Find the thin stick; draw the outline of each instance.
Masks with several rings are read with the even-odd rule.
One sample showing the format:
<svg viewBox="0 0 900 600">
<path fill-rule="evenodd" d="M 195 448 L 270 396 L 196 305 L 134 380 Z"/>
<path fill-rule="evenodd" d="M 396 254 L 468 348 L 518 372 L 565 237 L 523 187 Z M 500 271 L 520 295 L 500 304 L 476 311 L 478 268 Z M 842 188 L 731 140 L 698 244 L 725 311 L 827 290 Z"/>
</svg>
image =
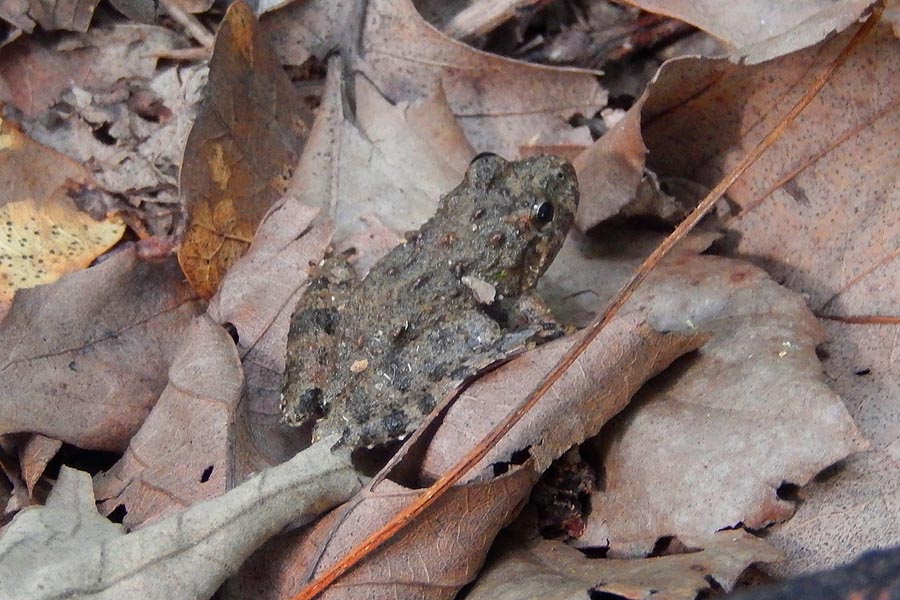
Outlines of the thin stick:
<svg viewBox="0 0 900 600">
<path fill-rule="evenodd" d="M 173 19 L 177 22 L 198 42 L 207 49 L 212 48 L 214 42 L 214 38 L 213 34 L 209 32 L 195 16 L 185 11 L 181 5 L 175 0 L 161 0 L 161 4 Z"/>
<path fill-rule="evenodd" d="M 782 122 L 751 150 L 721 182 L 713 188 L 684 221 L 671 233 L 641 265 L 605 311 L 587 330 L 586 334 L 556 365 L 542 381 L 540 385 L 500 423 L 467 455 L 384 526 L 369 536 L 342 559 L 295 596 L 291 600 L 312 600 L 341 576 L 403 528 L 432 504 L 485 456 L 490 449 L 524 416 L 588 347 L 656 266 L 687 233 L 691 231 L 725 192 L 762 154 L 786 129 L 821 90 L 837 68 L 844 63 L 853 49 L 872 29 L 879 19 L 882 8 L 880 3 L 874 7 L 871 15 L 831 64 L 824 69 L 807 92 L 793 107 Z"/>
</svg>

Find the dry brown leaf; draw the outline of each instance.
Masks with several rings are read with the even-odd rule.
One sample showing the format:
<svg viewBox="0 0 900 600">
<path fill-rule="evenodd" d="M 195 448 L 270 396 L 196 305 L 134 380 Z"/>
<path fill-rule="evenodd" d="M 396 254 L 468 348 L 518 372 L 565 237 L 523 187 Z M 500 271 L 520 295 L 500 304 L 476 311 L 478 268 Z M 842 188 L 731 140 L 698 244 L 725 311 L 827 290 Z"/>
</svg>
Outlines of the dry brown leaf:
<svg viewBox="0 0 900 600">
<path fill-rule="evenodd" d="M 20 463 L 14 459 L 17 444 L 21 441 L 21 436 L 9 435 L 1 435 L 0 440 L 0 470 L 4 476 L 0 478 L 0 501 L 4 518 L 7 518 L 24 508 L 32 504 L 32 497 L 24 480 Z M 0 529 L 0 535 L 4 531 L 5 527 Z"/>
<path fill-rule="evenodd" d="M 208 308 L 209 315 L 197 318 L 187 333 L 169 371 L 169 384 L 139 431 L 131 441 L 124 457 L 110 470 L 95 477 L 95 492 L 105 514 L 122 507 L 127 511 L 122 523 L 131 528 L 155 521 L 200 501 L 219 495 L 262 469 L 288 460 L 297 453 L 304 438 L 297 431 L 281 424 L 278 404 L 288 323 L 296 297 L 306 278 L 309 262 L 318 262 L 331 234 L 327 227 L 309 228 L 316 211 L 291 200 L 276 207 L 264 220 L 248 253 L 233 266 Z M 239 348 L 229 336 L 217 323 L 234 325 Z"/>
<path fill-rule="evenodd" d="M 0 17 L 4 20 L 27 33 L 32 33 L 35 24 L 32 18 L 28 15 L 29 7 L 29 0 L 0 0 Z M 4 42 L 13 41 L 7 37 Z"/>
<path fill-rule="evenodd" d="M 131 20 L 151 24 L 156 23 L 161 16 L 167 15 L 166 5 L 169 2 L 146 2 L 142 0 L 110 0 L 110 4 Z M 199 13 L 206 12 L 213 4 L 214 0 L 170 0 L 178 8 L 189 13 Z"/>
<path fill-rule="evenodd" d="M 81 162 L 110 195 L 89 199 L 76 196 L 76 201 L 99 213 L 117 211 L 125 213 L 139 235 L 172 235 L 181 220 L 178 179 L 181 157 L 207 70 L 205 65 L 170 65 L 157 69 L 158 57 L 188 44 L 185 39 L 167 28 L 129 24 L 106 28 L 95 28 L 82 35 L 65 35 L 51 45 L 43 35 L 28 39 L 13 47 L 13 60 L 6 60 L 7 54 L 0 56 L 1 89 L 4 83 L 13 91 L 4 95 L 23 113 L 22 128 L 34 139 Z"/>
<path fill-rule="evenodd" d="M 27 441 L 19 447 L 19 461 L 21 465 L 23 477 L 30 496 L 34 498 L 35 485 L 43 473 L 47 465 L 53 458 L 62 446 L 62 441 L 37 434 L 29 435 Z"/>
<path fill-rule="evenodd" d="M 733 232 L 727 247 L 736 254 L 751 257 L 789 287 L 805 295 L 816 313 L 849 317 L 873 315 L 897 318 L 896 290 L 900 281 L 900 220 L 898 216 L 900 113 L 900 44 L 887 25 L 881 25 L 860 45 L 788 132 L 728 191 L 735 214 L 725 223 Z M 772 539 L 786 550 L 790 559 L 780 575 L 845 562 L 866 548 L 900 542 L 900 522 L 896 517 L 900 496 L 900 479 L 896 465 L 896 415 L 900 407 L 900 382 L 892 358 L 896 353 L 896 325 L 862 321 L 825 323 L 834 341 L 827 348 L 826 366 L 849 409 L 873 443 L 872 451 L 851 459 L 842 473 L 810 488 L 795 519 L 774 530 Z M 752 67 L 731 65 L 725 62 L 685 60 L 670 63 L 660 75 L 645 106 L 645 141 L 650 151 L 648 164 L 663 177 L 684 177 L 710 185 L 770 128 L 849 38 L 844 34 L 810 49 Z M 854 375 L 869 367 L 869 375 Z"/>
<path fill-rule="evenodd" d="M 576 218 L 576 227 L 582 232 L 587 231 L 602 221 L 616 214 L 631 201 L 642 177 L 646 150 L 641 135 L 639 109 L 632 109 L 608 132 L 576 156 L 573 161 L 579 181 L 580 202 Z"/>
<path fill-rule="evenodd" d="M 29 16 L 35 20 L 45 31 L 62 30 L 85 32 L 89 26 L 95 9 L 100 0 L 39 0 L 30 0 Z"/>
<path fill-rule="evenodd" d="M 660 333 L 644 322 L 644 316 L 636 315 L 612 323 L 529 413 L 470 471 L 465 480 L 489 477 L 494 464 L 509 462 L 517 452 L 527 449 L 537 471 L 541 472 L 568 449 L 598 432 L 603 425 L 623 408 L 642 385 L 682 355 L 698 348 L 704 342 L 704 335 L 696 333 Z M 542 346 L 515 359 L 482 377 L 462 393 L 450 408 L 425 453 L 422 468 L 426 478 L 438 476 L 450 468 L 514 408 L 577 341 L 579 334 Z"/>
<path fill-rule="evenodd" d="M 67 157 L 31 140 L 9 121 L 0 120 L 0 184 L 3 188 L 0 203 L 0 222 L 3 234 L 0 238 L 0 315 L 4 314 L 16 290 L 53 282 L 64 274 L 83 269 L 120 239 L 126 227 L 116 216 L 99 221 L 79 210 L 66 193 L 72 189 L 94 187 L 90 175 L 82 166 Z"/>
<path fill-rule="evenodd" d="M 486 482 L 477 482 L 455 487 L 406 528 L 403 535 L 392 540 L 374 552 L 369 559 L 333 585 L 321 598 L 453 598 L 459 589 L 474 578 L 495 535 L 516 512 L 518 505 L 535 481 L 534 473 L 525 467 Z M 223 599 L 255 597 L 264 600 L 285 598 L 296 592 L 307 582 L 312 570 L 319 572 L 340 558 L 366 535 L 385 523 L 419 492 L 385 480 L 374 492 L 364 492 L 319 522 L 312 530 L 290 534 L 273 540 L 245 564 L 240 574 L 228 582 Z"/>
<path fill-rule="evenodd" d="M 689 548 L 704 548 L 677 555 L 635 560 L 593 559 L 560 542 L 541 539 L 521 540 L 506 535 L 498 544 L 497 553 L 479 577 L 467 596 L 470 600 L 536 598 L 551 600 L 580 599 L 587 597 L 613 597 L 625 600 L 692 600 L 721 586 L 726 590 L 732 589 L 738 576 L 752 563 L 777 561 L 781 554 L 765 542 L 744 531 L 722 531 L 711 537 L 687 541 Z"/>
<path fill-rule="evenodd" d="M 67 275 L 56 283 L 18 292 L 8 315 L 0 324 L 0 433 L 36 432 L 85 448 L 123 451 L 165 386 L 165 375 L 184 328 L 200 308 L 173 260 L 150 264 L 139 260 L 133 247 L 127 247 L 93 268 Z"/>
<path fill-rule="evenodd" d="M 233 487 L 232 443 L 234 415 L 243 388 L 243 375 L 235 346 L 225 330 L 205 315 L 200 315 L 187 329 L 169 370 L 169 383 L 127 448 L 124 455 L 112 468 L 95 476 L 94 489 L 102 513 L 108 514 L 122 506 L 126 512 L 121 523 L 130 529 L 158 520 L 183 510 L 198 502 L 218 496 Z"/>
<path fill-rule="evenodd" d="M 226 578 L 233 574 L 255 548 L 282 530 L 306 524 L 353 493 L 360 485 L 347 457 L 329 452 L 334 439 L 321 442 L 284 464 L 271 468 L 222 496 L 195 505 L 169 518 L 129 534 L 96 513 L 89 474 L 64 467 L 46 506 L 19 512 L 0 539 L 0 596 L 26 600 L 59 597 L 82 598 L 140 598 L 150 600 L 184 600 L 211 597 Z"/>
<path fill-rule="evenodd" d="M 367 6 L 358 54 L 360 63 L 357 68 L 392 102 L 409 101 L 433 94 L 438 82 L 442 82 L 449 105 L 476 151 L 490 151 L 515 159 L 521 146 L 538 134 L 555 143 L 572 142 L 587 146 L 591 140 L 586 128 L 573 129 L 566 120 L 576 113 L 593 114 L 606 104 L 606 93 L 599 87 L 594 72 L 538 66 L 508 59 L 475 50 L 440 33 L 424 20 L 409 0 L 372 0 Z"/>
<path fill-rule="evenodd" d="M 219 31 L 211 60 L 205 102 L 190 133 L 185 149 L 181 175 L 181 188 L 190 222 L 178 255 L 185 275 L 200 295 L 209 298 L 215 293 L 225 272 L 248 248 L 258 225 L 273 203 L 284 193 L 307 136 L 313 118 L 282 69 L 246 2 L 235 2 L 229 9 Z"/>
<path fill-rule="evenodd" d="M 289 197 L 273 208 L 263 221 L 249 250 L 228 272 L 217 295 L 211 300 L 208 312 L 213 319 L 223 325 L 230 323 L 235 329 L 246 382 L 235 418 L 233 437 L 229 439 L 229 451 L 233 456 L 233 475 L 235 484 L 263 468 L 286 461 L 309 442 L 309 436 L 281 422 L 280 402 L 281 380 L 285 365 L 285 351 L 290 319 L 300 294 L 304 291 L 310 265 L 320 261 L 329 242 L 332 230 L 329 225 L 310 225 L 318 211 Z"/>
<path fill-rule="evenodd" d="M 285 65 L 303 66 L 312 56 L 322 60 L 340 45 L 341 37 L 346 34 L 355 10 L 360 3 L 349 0 L 305 0 L 290 2 L 288 5 L 268 13 L 269 7 L 260 7 L 260 21 L 270 37 L 273 47 L 279 58 Z"/>
<path fill-rule="evenodd" d="M 742 262 L 721 258 L 684 256 L 658 270 L 633 302 L 650 310 L 656 325 L 668 329 L 690 326 L 713 334 L 694 359 L 640 391 L 634 402 L 592 442 L 597 469 L 604 473 L 602 489 L 593 495 L 586 530 L 578 545 L 608 547 L 613 555 L 637 556 L 649 552 L 661 536 L 700 536 L 741 524 L 754 530 L 788 518 L 796 507 L 778 496 L 782 483 L 803 485 L 824 468 L 866 445 L 839 397 L 827 388 L 815 350 L 824 333 L 799 297 L 771 281 L 763 272 Z"/>
<path fill-rule="evenodd" d="M 450 37 L 457 39 L 464 40 L 487 34 L 539 2 L 539 0 L 482 0 L 424 1 L 416 2 L 416 7 L 431 24 Z"/>
<path fill-rule="evenodd" d="M 853 0 L 838 2 L 827 0 L 802 0 L 786 3 L 770 0 L 755 0 L 737 5 L 709 0 L 687 2 L 683 0 L 625 0 L 647 11 L 662 14 L 682 20 L 708 32 L 738 49 L 736 54 L 755 62 L 784 55 L 819 42 L 832 32 L 844 30 L 858 18 L 866 8 L 872 4 L 872 0 Z"/>
<path fill-rule="evenodd" d="M 166 28 L 128 25 L 90 30 L 89 34 L 68 34 L 50 41 L 41 36 L 23 38 L 5 47 L 0 58 L 0 79 L 5 85 L 0 87 L 4 92 L 1 99 L 15 106 L 27 119 L 39 117 L 58 100 L 63 92 L 74 87 L 90 90 L 105 90 L 120 80 L 135 77 L 150 79 L 157 67 L 158 53 L 185 45 L 185 39 Z"/>
<path fill-rule="evenodd" d="M 401 240 L 400 234 L 419 227 L 433 213 L 439 194 L 450 191 L 459 181 L 472 152 L 446 107 L 441 94 L 425 99 L 421 104 L 392 106 L 364 79 L 356 89 L 360 113 L 358 127 L 344 117 L 341 85 L 340 60 L 334 58 L 329 65 L 324 96 L 305 152 L 292 181 L 288 194 L 311 206 L 322 207 L 322 216 L 335 223 L 334 244 L 337 252 L 349 247 L 357 248 L 357 270 L 364 274 L 373 263 Z M 366 130 L 380 142 L 376 147 L 366 134 Z M 394 127 L 386 128 L 379 122 L 390 122 Z M 438 136 L 430 135 L 435 129 L 443 133 Z M 392 150 L 381 151 L 381 145 Z M 416 167 L 412 170 L 406 160 Z"/>
<path fill-rule="evenodd" d="M 508 158 L 517 158 L 520 149 L 540 135 L 543 144 L 585 147 L 592 143 L 587 127 L 572 128 L 567 121 L 574 113 L 593 114 L 606 103 L 606 95 L 596 81 L 596 73 L 571 69 L 545 67 L 517 61 L 478 51 L 454 40 L 435 29 L 418 13 L 410 0 L 373 0 L 359 10 L 360 4 L 349 2 L 298 2 L 271 14 L 266 21 L 273 31 L 279 53 L 288 64 L 302 65 L 312 56 L 322 57 L 334 48 L 340 48 L 345 55 L 354 57 L 354 67 L 393 103 L 411 102 L 433 95 L 441 82 L 452 111 L 472 145 L 479 151 L 494 151 Z M 363 30 L 358 37 L 355 33 L 360 26 Z"/>
</svg>

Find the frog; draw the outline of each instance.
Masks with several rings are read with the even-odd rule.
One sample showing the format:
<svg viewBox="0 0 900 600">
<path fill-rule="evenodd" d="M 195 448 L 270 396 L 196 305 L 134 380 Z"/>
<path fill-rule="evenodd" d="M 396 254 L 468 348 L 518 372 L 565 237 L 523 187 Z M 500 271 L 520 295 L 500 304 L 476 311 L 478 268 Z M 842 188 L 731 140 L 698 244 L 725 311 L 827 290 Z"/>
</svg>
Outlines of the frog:
<svg viewBox="0 0 900 600">
<path fill-rule="evenodd" d="M 577 178 L 572 164 L 560 157 L 546 154 L 511 162 L 493 153 L 481 153 L 471 161 L 459 186 L 440 198 L 433 216 L 375 263 L 363 279 L 357 278 L 351 262 L 353 250 L 328 257 L 314 269 L 291 317 L 281 400 L 282 421 L 291 426 L 313 425 L 313 442 L 338 433 L 340 445 L 373 448 L 403 439 L 417 428 L 446 394 L 491 366 L 541 342 L 560 336 L 563 330 L 533 290 L 559 251 L 573 223 L 579 199 Z"/>
</svg>

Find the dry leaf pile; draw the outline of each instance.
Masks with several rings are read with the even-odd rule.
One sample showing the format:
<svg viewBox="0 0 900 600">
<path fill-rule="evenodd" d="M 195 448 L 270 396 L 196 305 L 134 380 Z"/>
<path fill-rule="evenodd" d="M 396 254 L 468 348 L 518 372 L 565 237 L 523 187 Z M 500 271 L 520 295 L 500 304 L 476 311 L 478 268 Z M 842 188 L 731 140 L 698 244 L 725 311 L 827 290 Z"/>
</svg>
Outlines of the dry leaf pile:
<svg viewBox="0 0 900 600">
<path fill-rule="evenodd" d="M 771 129 L 845 47 L 870 9 L 870 2 L 753 3 L 742 10 L 716 2 L 592 2 L 369 0 L 234 3 L 225 11 L 207 0 L 168 0 L 151 10 L 142 2 L 23 2 L 0 3 L 7 34 L 0 51 L 0 389 L 0 597 L 291 598 L 387 522 L 462 458 L 537 386 L 662 238 Z M 729 190 L 712 215 L 665 259 L 618 315 L 526 415 L 451 490 L 324 592 L 324 598 L 353 598 L 475 598 L 687 598 L 734 587 L 752 563 L 759 578 L 783 578 L 848 562 L 865 550 L 900 545 L 900 369 L 896 368 L 900 257 L 900 48 L 896 7 L 892 5 L 799 118 Z M 438 198 L 460 182 L 472 157 L 486 150 L 513 159 L 552 151 L 573 160 L 582 197 L 575 228 L 537 290 L 571 334 L 514 357 L 469 383 L 372 478 L 388 458 L 373 452 L 350 453 L 280 423 L 279 400 L 290 316 L 314 266 L 327 254 L 353 248 L 361 275 L 433 213 Z M 511 55 L 611 70 L 545 66 L 478 49 L 459 40 Z M 713 47 L 720 56 L 679 56 Z M 634 48 L 655 51 L 644 63 Z"/>
</svg>

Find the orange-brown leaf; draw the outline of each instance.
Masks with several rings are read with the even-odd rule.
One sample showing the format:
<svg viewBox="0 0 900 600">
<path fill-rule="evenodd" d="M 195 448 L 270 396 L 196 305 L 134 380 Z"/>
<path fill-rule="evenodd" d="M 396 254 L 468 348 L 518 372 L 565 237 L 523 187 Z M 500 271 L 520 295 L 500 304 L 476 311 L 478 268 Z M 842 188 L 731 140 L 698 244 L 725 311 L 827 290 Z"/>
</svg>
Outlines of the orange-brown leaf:
<svg viewBox="0 0 900 600">
<path fill-rule="evenodd" d="M 245 253 L 263 217 L 275 201 L 282 195 L 302 149 L 312 118 L 275 56 L 246 2 L 235 2 L 229 9 L 216 38 L 204 103 L 188 138 L 182 168 L 181 183 L 189 224 L 178 256 L 182 269 L 196 291 L 206 298 L 213 296 L 229 266 Z"/>
</svg>

